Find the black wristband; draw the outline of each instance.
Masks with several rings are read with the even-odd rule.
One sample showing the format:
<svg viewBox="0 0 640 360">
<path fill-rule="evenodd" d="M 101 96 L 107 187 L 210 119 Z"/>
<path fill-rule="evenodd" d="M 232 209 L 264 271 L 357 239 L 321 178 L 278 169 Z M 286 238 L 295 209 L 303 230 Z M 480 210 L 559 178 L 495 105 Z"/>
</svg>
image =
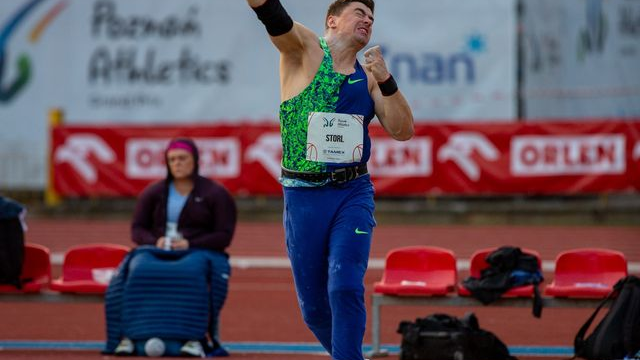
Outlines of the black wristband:
<svg viewBox="0 0 640 360">
<path fill-rule="evenodd" d="M 253 9 L 263 24 L 264 24 L 269 35 L 274 37 L 277 36 L 282 35 L 290 31 L 293 27 L 294 23 L 292 19 L 288 14 L 281 4 L 279 0 L 267 0 L 265 3 Z"/>
<path fill-rule="evenodd" d="M 383 82 L 379 83 L 378 84 L 379 87 L 383 96 L 390 96 L 394 94 L 398 91 L 398 87 L 396 82 L 392 75 L 390 74 L 389 78 Z"/>
</svg>

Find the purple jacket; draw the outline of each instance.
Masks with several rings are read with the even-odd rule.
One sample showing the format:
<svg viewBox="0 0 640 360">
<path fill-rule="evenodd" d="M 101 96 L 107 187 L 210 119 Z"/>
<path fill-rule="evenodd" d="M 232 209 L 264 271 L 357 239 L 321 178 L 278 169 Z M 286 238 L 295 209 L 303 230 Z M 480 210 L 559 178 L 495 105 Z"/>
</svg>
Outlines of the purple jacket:
<svg viewBox="0 0 640 360">
<path fill-rule="evenodd" d="M 237 218 L 236 206 L 234 200 L 226 189 L 216 182 L 201 176 L 194 176 L 194 186 L 180 214 L 178 222 L 178 230 L 189 243 L 191 248 L 202 248 L 222 252 L 230 245 L 235 229 Z M 168 195 L 168 180 L 161 180 L 148 186 L 139 197 L 133 219 L 131 230 L 132 240 L 139 245 L 155 245 L 158 239 L 165 235 L 167 199 Z"/>
</svg>

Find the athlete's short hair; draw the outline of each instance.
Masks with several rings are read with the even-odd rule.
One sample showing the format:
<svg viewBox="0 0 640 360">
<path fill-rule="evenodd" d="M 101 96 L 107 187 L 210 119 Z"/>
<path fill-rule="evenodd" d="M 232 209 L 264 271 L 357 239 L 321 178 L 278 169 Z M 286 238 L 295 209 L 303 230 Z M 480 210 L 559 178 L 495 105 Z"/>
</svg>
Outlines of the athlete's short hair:
<svg viewBox="0 0 640 360">
<path fill-rule="evenodd" d="M 330 16 L 338 16 L 341 14 L 345 7 L 354 2 L 358 2 L 363 4 L 368 7 L 373 14 L 375 6 L 374 0 L 336 0 L 329 6 L 325 20 L 325 27 L 327 27 L 327 21 Z"/>
</svg>

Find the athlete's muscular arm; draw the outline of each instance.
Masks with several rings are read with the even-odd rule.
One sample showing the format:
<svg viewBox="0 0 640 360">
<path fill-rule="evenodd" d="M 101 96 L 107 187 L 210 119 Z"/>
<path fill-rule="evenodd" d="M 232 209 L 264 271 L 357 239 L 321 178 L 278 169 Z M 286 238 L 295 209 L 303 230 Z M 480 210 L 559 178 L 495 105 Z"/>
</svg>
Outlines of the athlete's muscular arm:
<svg viewBox="0 0 640 360">
<path fill-rule="evenodd" d="M 386 132 L 394 139 L 404 141 L 409 139 L 414 135 L 413 116 L 408 103 L 400 90 L 396 90 L 393 94 L 384 96 L 378 84 L 389 80 L 391 75 L 387 69 L 379 47 L 375 46 L 365 52 L 365 67 L 368 71 L 369 80 L 371 95 L 374 101 L 376 114 Z"/>
<path fill-rule="evenodd" d="M 279 0 L 247 0 L 248 4 L 252 7 L 266 27 L 272 42 L 281 54 L 280 65 L 281 100 L 288 99 L 300 93 L 311 81 L 320 64 L 323 55 L 322 50 L 318 44 L 317 35 L 303 25 L 292 20 L 279 3 Z"/>
<path fill-rule="evenodd" d="M 301 53 L 304 49 L 303 35 L 306 29 L 301 24 L 294 22 L 279 3 L 279 0 L 247 0 L 250 7 L 254 9 L 265 26 L 270 35 L 271 40 L 279 51 L 285 54 L 292 54 Z M 261 19 L 261 13 L 265 16 Z M 260 8 L 264 9 L 260 12 Z"/>
</svg>

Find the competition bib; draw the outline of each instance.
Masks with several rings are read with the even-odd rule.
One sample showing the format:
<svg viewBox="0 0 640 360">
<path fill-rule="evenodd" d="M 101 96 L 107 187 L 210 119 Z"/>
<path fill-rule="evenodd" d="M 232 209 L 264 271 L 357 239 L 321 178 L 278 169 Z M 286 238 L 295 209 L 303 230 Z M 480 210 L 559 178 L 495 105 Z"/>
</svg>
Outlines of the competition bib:
<svg viewBox="0 0 640 360">
<path fill-rule="evenodd" d="M 310 161 L 330 163 L 350 163 L 361 161 L 363 150 L 363 128 L 364 116 L 338 113 L 310 112 L 308 118 L 307 149 L 306 156 L 306 160 Z"/>
</svg>

